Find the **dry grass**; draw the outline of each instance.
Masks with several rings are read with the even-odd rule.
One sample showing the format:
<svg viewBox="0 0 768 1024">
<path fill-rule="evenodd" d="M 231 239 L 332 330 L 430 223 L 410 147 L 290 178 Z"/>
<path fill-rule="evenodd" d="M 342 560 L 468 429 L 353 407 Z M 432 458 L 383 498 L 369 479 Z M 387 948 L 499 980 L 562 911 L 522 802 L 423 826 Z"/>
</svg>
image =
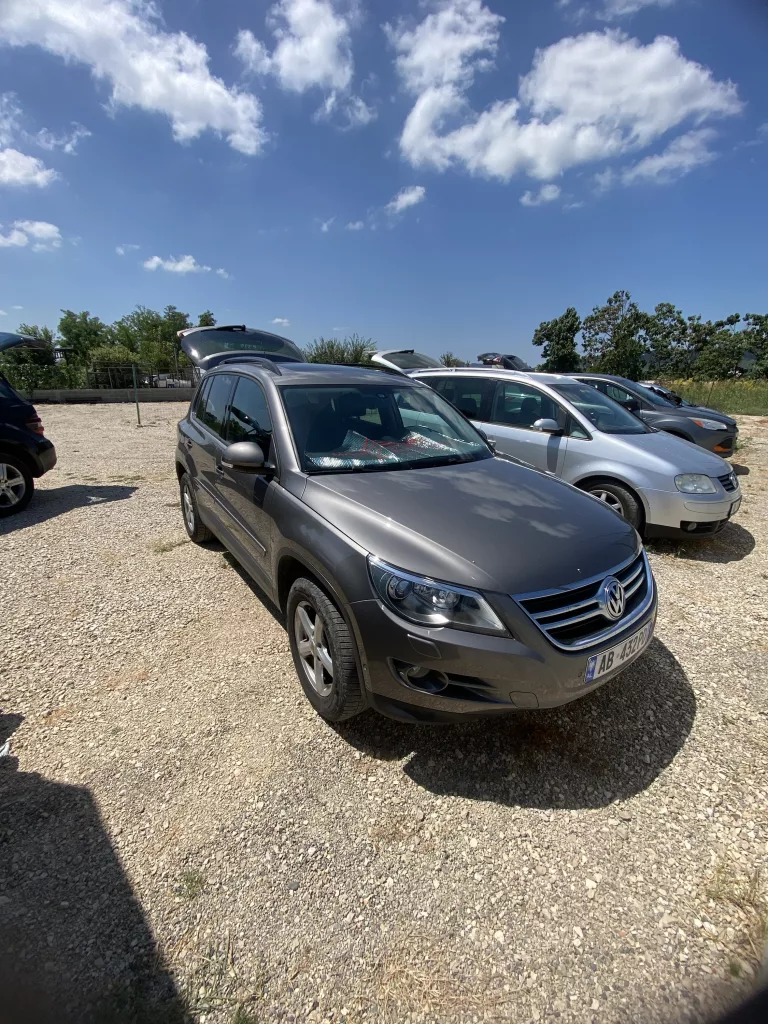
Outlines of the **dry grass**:
<svg viewBox="0 0 768 1024">
<path fill-rule="evenodd" d="M 179 539 L 160 541 L 152 542 L 151 549 L 155 554 L 161 554 L 166 553 L 189 542 L 187 536 Z"/>
<path fill-rule="evenodd" d="M 179 895 L 186 900 L 192 900 L 198 897 L 202 893 L 206 886 L 206 879 L 202 872 L 197 869 L 187 869 L 181 873 L 179 885 L 177 890 Z"/>
<path fill-rule="evenodd" d="M 252 1008 L 261 998 L 268 979 L 266 969 L 262 968 L 256 976 L 244 977 L 234 951 L 230 934 L 218 942 L 207 940 L 200 946 L 200 929 L 189 933 L 177 944 L 170 957 L 171 964 L 178 981 L 181 1002 L 194 1020 L 202 1014 L 226 1011 L 233 1013 L 233 1024 L 246 1024 L 259 1018 Z"/>
<path fill-rule="evenodd" d="M 755 963 L 761 962 L 768 933 L 768 896 L 759 868 L 747 873 L 738 869 L 728 857 L 722 857 L 716 864 L 704 890 L 706 896 L 721 907 L 735 911 L 741 926 L 736 928 L 737 942 L 734 951 L 742 953 Z"/>
</svg>

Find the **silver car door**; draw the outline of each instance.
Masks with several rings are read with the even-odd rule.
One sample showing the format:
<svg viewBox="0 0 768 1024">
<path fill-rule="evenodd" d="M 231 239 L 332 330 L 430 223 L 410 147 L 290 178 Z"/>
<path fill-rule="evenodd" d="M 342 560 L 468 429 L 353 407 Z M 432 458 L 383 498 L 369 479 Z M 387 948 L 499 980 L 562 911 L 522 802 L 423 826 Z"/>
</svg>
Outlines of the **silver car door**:
<svg viewBox="0 0 768 1024">
<path fill-rule="evenodd" d="M 563 430 L 566 424 L 566 412 L 551 397 L 530 384 L 515 380 L 497 380 L 490 407 L 489 420 L 478 424 L 495 443 L 498 451 L 516 457 L 545 472 L 559 476 L 562 472 L 566 449 L 566 439 L 561 435 L 546 433 L 534 429 L 533 424 L 539 419 L 555 419 Z"/>
</svg>

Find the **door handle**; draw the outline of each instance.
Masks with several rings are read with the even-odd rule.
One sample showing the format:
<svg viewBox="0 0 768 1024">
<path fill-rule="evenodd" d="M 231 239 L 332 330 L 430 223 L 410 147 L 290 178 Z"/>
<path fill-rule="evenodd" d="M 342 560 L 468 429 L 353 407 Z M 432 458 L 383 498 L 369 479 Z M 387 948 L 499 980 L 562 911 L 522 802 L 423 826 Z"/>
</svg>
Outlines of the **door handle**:
<svg viewBox="0 0 768 1024">
<path fill-rule="evenodd" d="M 185 445 L 188 450 L 191 450 L 193 446 L 192 440 L 188 438 L 186 439 L 185 440 Z"/>
<path fill-rule="evenodd" d="M 216 474 L 219 476 L 223 476 L 225 471 L 223 466 L 221 464 L 217 464 L 215 468 L 216 470 Z"/>
</svg>

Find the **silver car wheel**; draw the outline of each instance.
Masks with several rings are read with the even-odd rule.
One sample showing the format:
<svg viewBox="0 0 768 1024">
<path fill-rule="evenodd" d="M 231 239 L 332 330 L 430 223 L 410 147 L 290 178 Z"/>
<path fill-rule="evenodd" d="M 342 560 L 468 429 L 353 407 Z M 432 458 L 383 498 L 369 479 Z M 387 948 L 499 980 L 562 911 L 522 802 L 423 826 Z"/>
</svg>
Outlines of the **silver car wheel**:
<svg viewBox="0 0 768 1024">
<path fill-rule="evenodd" d="M 189 489 L 189 484 L 185 484 L 182 491 L 183 503 L 183 513 L 188 531 L 193 534 L 195 530 L 195 512 L 194 507 Z"/>
<path fill-rule="evenodd" d="M 620 515 L 626 517 L 625 511 L 622 503 L 616 495 L 602 488 L 598 488 L 588 492 L 590 493 L 605 503 Z"/>
<path fill-rule="evenodd" d="M 322 697 L 328 697 L 332 691 L 334 671 L 333 661 L 326 640 L 326 625 L 320 613 L 307 601 L 303 601 L 297 606 L 294 617 L 294 631 L 297 648 L 303 669 L 310 686 Z"/>
<path fill-rule="evenodd" d="M 12 507 L 22 500 L 26 491 L 26 484 L 23 476 L 15 466 L 0 462 L 0 507 Z"/>
</svg>

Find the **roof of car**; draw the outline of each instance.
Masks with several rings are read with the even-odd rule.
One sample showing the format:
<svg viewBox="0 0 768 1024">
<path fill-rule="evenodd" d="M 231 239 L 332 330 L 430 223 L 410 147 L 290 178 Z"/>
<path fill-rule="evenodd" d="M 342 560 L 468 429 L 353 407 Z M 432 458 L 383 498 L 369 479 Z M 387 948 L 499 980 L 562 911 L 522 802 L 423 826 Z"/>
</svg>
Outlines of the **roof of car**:
<svg viewBox="0 0 768 1024">
<path fill-rule="evenodd" d="M 268 373 L 277 386 L 306 385 L 378 384 L 407 385 L 417 386 L 418 382 L 400 374 L 390 374 L 380 369 L 347 365 L 306 363 L 282 361 L 272 364 L 279 369 L 279 374 L 270 369 L 267 358 L 255 357 L 251 359 L 221 363 L 215 368 L 219 370 L 245 372 L 263 371 Z"/>
<path fill-rule="evenodd" d="M 585 372 L 572 372 L 564 376 L 595 379 L 608 380 L 625 384 L 632 384 L 636 383 L 626 378 L 616 375 L 603 373 Z"/>
</svg>

